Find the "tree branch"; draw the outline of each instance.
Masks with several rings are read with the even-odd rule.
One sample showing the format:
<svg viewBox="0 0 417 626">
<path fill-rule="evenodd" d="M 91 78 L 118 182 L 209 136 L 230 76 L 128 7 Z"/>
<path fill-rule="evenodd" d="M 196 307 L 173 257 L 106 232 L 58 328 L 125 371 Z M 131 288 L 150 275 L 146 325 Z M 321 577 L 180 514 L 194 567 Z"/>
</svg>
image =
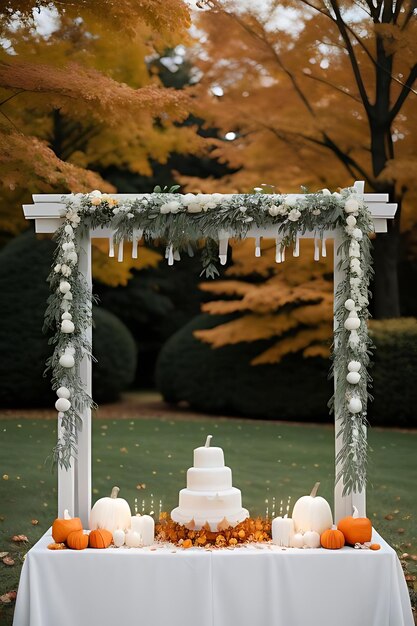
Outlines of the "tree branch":
<svg viewBox="0 0 417 626">
<path fill-rule="evenodd" d="M 417 62 L 411 70 L 407 79 L 403 85 L 403 87 L 396 101 L 390 111 L 389 115 L 390 125 L 398 114 L 406 99 L 410 93 L 417 95 L 417 92 L 412 89 L 413 84 L 417 78 Z"/>
<path fill-rule="evenodd" d="M 369 118 L 372 114 L 372 108 L 370 104 L 356 57 L 346 26 L 341 14 L 338 4 L 338 0 L 330 0 L 331 5 L 335 14 L 337 26 L 346 46 L 354 75 L 362 101 L 364 108 Z"/>
<path fill-rule="evenodd" d="M 344 95 L 349 97 L 353 99 L 356 103 L 362 104 L 362 101 L 358 98 L 356 97 L 352 94 L 346 91 L 342 88 L 324 79 L 317 76 L 304 72 L 304 75 L 308 78 L 312 79 L 327 85 L 332 88 L 338 91 Z"/>
</svg>

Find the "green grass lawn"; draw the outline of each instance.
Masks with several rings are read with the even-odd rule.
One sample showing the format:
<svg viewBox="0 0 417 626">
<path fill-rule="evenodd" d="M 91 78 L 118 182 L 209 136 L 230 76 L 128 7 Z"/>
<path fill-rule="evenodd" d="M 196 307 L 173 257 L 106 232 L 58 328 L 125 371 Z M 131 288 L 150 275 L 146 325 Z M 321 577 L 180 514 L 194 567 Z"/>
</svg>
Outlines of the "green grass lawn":
<svg viewBox="0 0 417 626">
<path fill-rule="evenodd" d="M 271 514 L 273 499 L 293 502 L 300 496 L 309 492 L 315 481 L 321 481 L 321 494 L 332 502 L 334 463 L 333 457 L 334 435 L 331 426 L 246 421 L 211 417 L 191 420 L 155 419 L 120 420 L 102 419 L 94 421 L 93 448 L 93 500 L 110 493 L 111 487 L 117 484 L 133 509 L 150 511 L 152 506 L 156 514 L 160 508 L 167 511 L 177 505 L 179 489 L 185 486 L 185 472 L 192 464 L 192 449 L 204 444 L 207 433 L 214 434 L 213 444 L 223 447 L 227 464 L 233 469 L 233 484 L 242 490 L 244 506 L 254 515 L 265 515 L 267 505 Z M 56 515 L 56 477 L 46 459 L 56 439 L 56 424 L 54 420 L 0 419 L 0 551 L 9 551 L 16 564 L 8 567 L 0 561 L 0 595 L 17 587 L 19 573 L 24 553 L 47 529 Z M 415 497 L 417 478 L 417 432 L 370 429 L 369 440 L 372 450 L 369 463 L 368 514 L 377 530 L 401 553 L 409 553 L 408 568 L 414 575 L 416 563 L 411 558 L 417 551 L 417 505 Z M 18 547 L 9 540 L 14 533 L 28 535 L 29 544 Z M 12 606 L 0 608 L 0 624 L 11 623 Z M 39 520 L 34 526 L 32 520 Z"/>
</svg>

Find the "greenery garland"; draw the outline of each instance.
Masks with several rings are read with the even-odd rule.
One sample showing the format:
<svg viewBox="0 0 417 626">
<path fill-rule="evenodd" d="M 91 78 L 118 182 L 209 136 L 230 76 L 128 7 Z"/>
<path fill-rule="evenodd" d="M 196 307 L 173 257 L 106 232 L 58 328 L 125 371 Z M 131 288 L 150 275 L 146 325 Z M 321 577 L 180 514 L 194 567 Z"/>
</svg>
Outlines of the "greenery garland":
<svg viewBox="0 0 417 626">
<path fill-rule="evenodd" d="M 53 329 L 54 353 L 47 361 L 47 369 L 52 369 L 52 385 L 58 396 L 56 404 L 60 420 L 58 443 L 53 452 L 55 461 L 67 469 L 76 453 L 77 435 L 82 408 L 94 406 L 93 400 L 85 392 L 79 374 L 79 365 L 84 355 L 91 359 L 91 345 L 85 339 L 85 332 L 92 322 L 92 297 L 85 280 L 78 267 L 81 237 L 90 230 L 101 226 L 115 230 L 114 241 L 119 244 L 119 259 L 123 251 L 123 241 L 133 241 L 133 255 L 139 238 L 152 242 L 159 240 L 166 242 L 166 256 L 170 265 L 184 252 L 192 254 L 199 241 L 204 240 L 202 251 L 203 275 L 216 277 L 220 241 L 229 237 L 244 238 L 251 228 L 276 229 L 277 262 L 284 260 L 285 248 L 297 244 L 297 236 L 309 231 L 322 240 L 325 231 L 339 230 L 342 235 L 340 268 L 345 274 L 335 296 L 335 317 L 336 323 L 332 372 L 337 381 L 336 392 L 329 405 L 337 408 L 342 444 L 337 460 L 340 471 L 336 480 L 343 479 L 344 492 L 361 491 L 365 484 L 367 451 L 366 430 L 366 416 L 369 376 L 367 372 L 372 345 L 367 332 L 369 284 L 372 271 L 369 234 L 373 231 L 373 219 L 361 198 L 352 187 L 333 193 L 326 189 L 298 197 L 263 193 L 226 195 L 218 194 L 178 194 L 157 188 L 154 193 L 143 195 L 133 200 L 117 200 L 98 191 L 62 197 L 65 207 L 62 224 L 55 234 L 57 245 L 53 267 L 49 277 L 51 292 L 45 317 L 45 327 Z"/>
</svg>

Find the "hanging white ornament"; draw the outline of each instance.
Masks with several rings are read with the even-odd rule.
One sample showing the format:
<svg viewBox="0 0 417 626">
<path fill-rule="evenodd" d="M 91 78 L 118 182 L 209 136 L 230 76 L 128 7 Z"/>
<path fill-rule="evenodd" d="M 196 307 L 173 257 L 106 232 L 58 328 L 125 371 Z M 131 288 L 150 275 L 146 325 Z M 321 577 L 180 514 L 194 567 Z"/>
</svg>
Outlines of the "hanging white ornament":
<svg viewBox="0 0 417 626">
<path fill-rule="evenodd" d="M 64 320 L 72 320 L 72 315 L 67 311 L 66 311 L 61 315 L 61 319 Z"/>
<path fill-rule="evenodd" d="M 352 232 L 352 236 L 353 236 L 355 240 L 360 241 L 363 239 L 363 233 L 359 228 L 355 228 Z"/>
<path fill-rule="evenodd" d="M 118 248 L 118 262 L 123 262 L 124 250 L 124 242 L 123 240 L 124 239 L 120 240 Z"/>
<path fill-rule="evenodd" d="M 224 230 L 220 230 L 222 231 L 219 231 L 219 254 L 220 264 L 224 266 L 227 262 L 228 243 L 230 234 Z"/>
<path fill-rule="evenodd" d="M 63 320 L 61 324 L 61 332 L 65 333 L 66 334 L 70 334 L 74 332 L 75 328 L 74 323 L 70 320 Z"/>
<path fill-rule="evenodd" d="M 346 219 L 347 226 L 351 228 L 352 228 L 356 225 L 357 221 L 355 217 L 353 215 L 349 215 Z"/>
<path fill-rule="evenodd" d="M 358 348 L 360 341 L 359 334 L 358 336 L 357 330 L 352 330 L 350 333 L 348 343 L 349 343 L 349 347 L 354 350 Z"/>
<path fill-rule="evenodd" d="M 55 407 L 57 411 L 61 412 L 65 412 L 69 410 L 71 406 L 71 404 L 69 400 L 65 398 L 58 398 L 58 399 L 55 403 Z"/>
<path fill-rule="evenodd" d="M 321 253 L 323 258 L 326 258 L 327 256 L 326 243 L 326 239 L 323 238 L 322 241 Z"/>
<path fill-rule="evenodd" d="M 71 288 L 71 286 L 69 282 L 67 281 L 61 281 L 59 287 L 59 291 L 63 294 L 70 292 Z"/>
<path fill-rule="evenodd" d="M 255 240 L 255 257 L 257 257 L 257 258 L 261 257 L 261 239 L 260 237 L 256 237 Z"/>
<path fill-rule="evenodd" d="M 115 256 L 114 240 L 112 235 L 109 239 L 109 257 L 112 258 Z"/>
<path fill-rule="evenodd" d="M 71 292 L 68 292 L 64 294 L 63 299 L 68 301 L 72 301 L 73 300 L 73 296 Z"/>
<path fill-rule="evenodd" d="M 349 372 L 346 377 L 347 382 L 353 385 L 355 385 L 359 383 L 361 376 L 358 372 Z"/>
<path fill-rule="evenodd" d="M 64 353 L 61 357 L 60 356 L 59 363 L 62 367 L 70 369 L 70 368 L 74 367 L 75 363 L 75 360 L 73 355 L 68 353 Z"/>
<path fill-rule="evenodd" d="M 361 401 L 358 397 L 354 396 L 349 401 L 348 408 L 350 412 L 355 414 L 361 412 L 362 410 L 362 403 Z"/>
<path fill-rule="evenodd" d="M 345 301 L 344 305 L 347 311 L 353 311 L 355 308 L 355 303 L 353 299 L 350 298 Z"/>
<path fill-rule="evenodd" d="M 56 395 L 60 398 L 64 398 L 69 399 L 71 395 L 70 391 L 67 387 L 63 386 L 60 386 L 56 391 Z"/>
<path fill-rule="evenodd" d="M 276 247 L 275 262 L 277 263 L 281 263 L 282 261 L 281 242 L 280 240 L 276 240 Z"/>
<path fill-rule="evenodd" d="M 320 256 L 319 253 L 319 244 L 317 239 L 315 237 L 314 242 L 314 261 L 319 261 Z"/>
<path fill-rule="evenodd" d="M 344 207 L 345 212 L 350 214 L 357 213 L 359 209 L 359 203 L 355 198 L 351 196 L 346 201 Z"/>
<path fill-rule="evenodd" d="M 74 264 L 76 264 L 78 260 L 78 256 L 76 252 L 74 251 L 70 251 L 67 255 L 66 257 L 68 261 Z"/>
<path fill-rule="evenodd" d="M 359 328 L 361 323 L 359 318 L 351 317 L 349 317 L 345 320 L 344 325 L 345 329 L 351 331 L 358 330 Z"/>
<path fill-rule="evenodd" d="M 360 258 L 360 248 L 359 244 L 356 240 L 352 240 L 349 247 L 349 257 Z"/>
<path fill-rule="evenodd" d="M 348 371 L 351 372 L 359 372 L 361 368 L 361 363 L 358 361 L 353 360 L 348 363 Z"/>
<path fill-rule="evenodd" d="M 174 264 L 174 260 L 173 247 L 171 244 L 168 248 L 168 265 L 171 266 Z"/>
<path fill-rule="evenodd" d="M 350 311 L 348 315 L 349 318 L 358 318 L 358 314 L 356 310 L 354 309 L 350 310 Z"/>
<path fill-rule="evenodd" d="M 293 251 L 293 256 L 295 257 L 299 257 L 300 251 L 300 239 L 297 234 L 297 236 L 296 237 L 294 250 Z"/>
</svg>

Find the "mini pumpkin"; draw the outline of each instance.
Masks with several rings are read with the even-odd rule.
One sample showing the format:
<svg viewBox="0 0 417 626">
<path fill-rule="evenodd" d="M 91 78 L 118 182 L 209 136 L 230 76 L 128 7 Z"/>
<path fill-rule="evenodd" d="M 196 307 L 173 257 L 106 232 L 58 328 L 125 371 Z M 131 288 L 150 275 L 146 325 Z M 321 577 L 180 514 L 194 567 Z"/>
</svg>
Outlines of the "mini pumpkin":
<svg viewBox="0 0 417 626">
<path fill-rule="evenodd" d="M 332 529 L 325 530 L 321 535 L 321 539 L 320 537 L 322 547 L 328 549 L 332 550 L 341 549 L 345 544 L 345 538 L 342 532 L 333 525 Z"/>
<path fill-rule="evenodd" d="M 53 522 L 52 529 L 52 535 L 55 542 L 58 543 L 66 542 L 68 536 L 71 532 L 78 531 L 82 530 L 82 523 L 79 517 L 71 518 L 67 509 L 64 512 L 63 518 L 58 518 Z"/>
<path fill-rule="evenodd" d="M 67 546 L 72 549 L 77 550 L 82 550 L 87 548 L 89 543 L 89 538 L 87 534 L 84 534 L 83 530 L 77 530 L 79 531 L 74 531 L 69 534 L 67 538 Z"/>
<path fill-rule="evenodd" d="M 346 543 L 353 545 L 357 543 L 363 544 L 371 541 L 372 533 L 372 523 L 367 517 L 360 517 L 357 508 L 353 506 L 354 510 L 353 515 L 344 518 L 339 521 L 337 527 L 344 535 Z"/>
<path fill-rule="evenodd" d="M 113 537 L 111 532 L 107 530 L 103 529 L 97 529 L 91 531 L 89 537 L 89 545 L 91 548 L 102 549 L 107 548 L 111 544 Z"/>
</svg>

